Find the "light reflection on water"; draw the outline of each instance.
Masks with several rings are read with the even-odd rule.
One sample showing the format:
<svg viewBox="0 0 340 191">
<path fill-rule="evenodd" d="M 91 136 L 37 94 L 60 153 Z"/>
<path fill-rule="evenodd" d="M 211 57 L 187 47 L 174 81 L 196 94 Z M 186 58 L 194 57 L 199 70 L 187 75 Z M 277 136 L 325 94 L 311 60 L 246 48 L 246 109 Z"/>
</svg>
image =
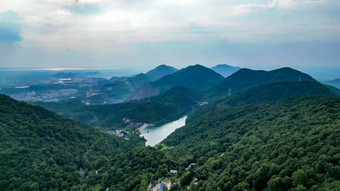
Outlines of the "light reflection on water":
<svg viewBox="0 0 340 191">
<path fill-rule="evenodd" d="M 177 120 L 163 125 L 159 127 L 153 127 L 149 129 L 149 133 L 142 134 L 141 136 L 142 136 L 147 140 L 146 143 L 147 146 L 154 146 L 159 143 L 163 140 L 169 135 L 177 129 L 184 126 L 187 118 L 187 116 L 185 116 Z"/>
</svg>

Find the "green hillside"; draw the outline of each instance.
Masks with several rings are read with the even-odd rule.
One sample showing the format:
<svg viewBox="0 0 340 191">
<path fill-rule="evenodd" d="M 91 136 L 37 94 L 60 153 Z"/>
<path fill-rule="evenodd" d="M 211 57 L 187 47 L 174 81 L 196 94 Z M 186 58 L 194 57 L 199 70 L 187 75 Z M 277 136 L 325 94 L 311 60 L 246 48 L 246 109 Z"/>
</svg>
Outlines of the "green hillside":
<svg viewBox="0 0 340 191">
<path fill-rule="evenodd" d="M 150 80 L 150 81 L 154 81 L 159 79 L 167 75 L 169 75 L 179 70 L 171 66 L 164 65 L 160 65 L 158 66 L 152 70 L 148 71 L 146 74 Z"/>
<path fill-rule="evenodd" d="M 273 102 L 283 99 L 287 98 L 307 96 L 320 96 L 335 97 L 339 95 L 328 87 L 317 82 L 311 81 L 302 81 L 300 82 L 283 82 L 264 85 L 258 86 L 250 89 L 243 92 L 234 94 L 228 97 L 211 102 L 208 104 L 200 107 L 195 110 L 188 116 L 187 123 L 189 123 L 199 118 L 203 115 L 216 111 L 220 111 L 237 107 L 252 104 L 257 104 Z"/>
<path fill-rule="evenodd" d="M 136 75 L 129 77 L 115 77 L 111 78 L 112 84 L 122 82 L 126 85 L 130 84 L 133 88 L 134 89 L 136 89 L 143 84 L 147 82 L 151 82 L 159 79 L 165 76 L 173 73 L 179 70 L 175 68 L 170 66 L 164 65 L 160 65 L 155 68 L 145 73 L 140 73 Z"/>
<path fill-rule="evenodd" d="M 200 65 L 193 65 L 195 66 L 190 66 L 181 70 L 171 75 L 166 76 L 152 83 L 153 87 L 159 87 L 162 89 L 168 89 L 172 87 L 179 86 L 183 86 L 192 88 L 197 89 L 205 89 L 210 87 L 215 84 L 219 81 L 223 79 L 223 77 L 217 73 L 210 69 Z"/>
<path fill-rule="evenodd" d="M 158 146 L 164 150 L 178 161 L 184 167 L 193 162 L 197 163 L 195 167 L 181 176 L 182 190 L 196 178 L 197 184 L 190 185 L 190 190 L 335 190 L 340 189 L 340 167 L 339 163 L 340 157 L 340 98 L 330 98 L 307 97 L 284 100 L 276 103 L 241 107 L 225 111 L 216 112 L 203 117 L 184 127 L 177 130 Z"/>
<path fill-rule="evenodd" d="M 231 94 L 246 90 L 256 86 L 273 83 L 280 82 L 286 82 L 309 81 L 316 81 L 312 77 L 307 74 L 301 72 L 287 67 L 286 68 L 282 68 L 270 71 L 256 70 L 245 69 L 241 69 L 230 76 L 226 78 L 220 83 L 212 87 L 206 91 L 207 97 L 214 98 L 218 98 L 226 96 L 229 94 L 229 89 Z"/>
<path fill-rule="evenodd" d="M 86 186 L 84 179 L 93 174 L 95 170 L 106 164 L 108 157 L 121 152 L 145 144 L 136 136 L 131 136 L 129 141 L 119 138 L 109 136 L 83 124 L 63 118 L 38 106 L 34 106 L 21 102 L 16 101 L 6 96 L 0 94 L 0 190 L 72 190 L 80 190 L 80 186 Z M 80 175 L 80 168 L 84 169 L 85 175 Z"/>
<path fill-rule="evenodd" d="M 340 98 L 314 97 L 291 98 L 274 103 L 236 107 L 244 104 L 244 99 L 256 103 L 260 95 L 270 91 L 274 95 L 289 84 L 291 90 L 297 89 L 295 93 L 311 90 L 308 93 L 321 91 L 326 97 L 334 95 L 318 83 L 308 82 L 281 83 L 262 86 L 245 92 L 225 103 L 221 101 L 216 105 L 220 108 L 232 103 L 235 108 L 216 111 L 206 115 L 177 130 L 155 148 L 143 147 L 143 142 L 136 136 L 131 136 L 129 142 L 122 138 L 109 136 L 83 124 L 65 119 L 39 107 L 16 101 L 6 96 L 0 95 L 0 190 L 137 190 L 147 190 L 150 183 L 154 185 L 160 180 L 173 182 L 172 190 L 244 190 L 335 190 L 340 187 L 340 167 L 339 163 L 340 141 Z M 162 95 L 138 102 L 133 102 L 120 105 L 103 105 L 106 107 L 95 107 L 91 112 L 104 112 L 109 116 L 111 107 L 115 107 L 114 111 L 125 113 L 136 103 L 144 104 L 151 103 L 170 105 L 176 102 L 184 108 L 198 103 L 202 96 L 201 92 L 186 88 L 173 88 Z M 288 96 L 283 95 L 272 97 L 260 97 L 267 101 L 274 101 Z M 173 175 L 169 171 L 175 169 L 179 174 Z M 192 163 L 196 163 L 189 170 L 185 169 Z M 150 107 L 150 111 L 155 112 L 154 107 Z M 152 117 L 153 113 L 144 115 Z"/>
<path fill-rule="evenodd" d="M 85 104 L 79 99 L 78 99 L 74 98 L 76 99 L 72 99 L 56 102 L 27 102 L 33 105 L 35 105 L 43 107 L 43 108 L 56 113 L 65 117 L 67 117 L 68 113 L 73 110 L 85 106 Z"/>
<path fill-rule="evenodd" d="M 66 115 L 74 119 L 90 125 L 105 128 L 124 128 L 129 125 L 123 121 L 123 117 L 129 119 L 135 123 L 151 123 L 156 125 L 160 125 L 177 119 L 188 113 L 198 106 L 203 97 L 201 93 L 197 90 L 181 87 L 177 87 L 171 89 L 160 95 L 142 100 L 138 101 L 108 105 L 103 105 L 85 106 L 70 112 Z M 131 128 L 129 129 L 133 130 L 135 129 Z"/>
<path fill-rule="evenodd" d="M 134 92 L 127 100 L 138 100 L 153 96 L 159 95 L 160 94 L 171 88 L 180 86 L 185 87 L 201 90 L 206 89 L 215 85 L 219 82 L 223 80 L 223 77 L 219 74 L 210 69 L 200 65 L 194 65 L 180 70 L 170 75 L 165 76 L 162 78 L 153 82 L 147 83 L 143 85 Z"/>
</svg>

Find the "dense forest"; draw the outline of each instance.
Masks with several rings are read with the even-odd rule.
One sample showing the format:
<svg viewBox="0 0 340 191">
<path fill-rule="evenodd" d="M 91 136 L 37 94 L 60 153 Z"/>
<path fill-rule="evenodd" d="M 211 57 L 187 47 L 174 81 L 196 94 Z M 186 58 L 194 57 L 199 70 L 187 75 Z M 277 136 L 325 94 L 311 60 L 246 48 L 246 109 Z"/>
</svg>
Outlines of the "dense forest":
<svg viewBox="0 0 340 191">
<path fill-rule="evenodd" d="M 295 190 L 337 190 L 340 186 L 340 146 L 340 98 L 330 89 L 316 82 L 291 82 L 263 85 L 199 107 L 205 95 L 200 91 L 182 87 L 174 88 L 158 96 L 138 101 L 111 105 L 79 107 L 79 102 L 73 103 L 85 120 L 94 115 L 104 114 L 99 122 L 111 124 L 126 116 L 136 120 L 149 119 L 155 121 L 163 118 L 168 120 L 198 107 L 193 114 L 200 116 L 191 119 L 189 124 L 177 130 L 155 147 L 145 147 L 143 139 L 131 133 L 126 139 L 108 135 L 82 123 L 63 118 L 38 106 L 34 106 L 15 100 L 0 94 L 0 190 L 141 190 L 145 190 L 160 182 L 171 183 L 171 190 Z M 172 174 L 169 170 L 177 170 L 177 174 Z M 61 110 L 63 106 L 53 105 Z"/>
<path fill-rule="evenodd" d="M 64 100 L 56 102 L 40 102 L 42 101 L 36 102 L 27 102 L 31 104 L 40 106 L 48 110 L 56 113 L 59 115 L 66 117 L 70 117 L 70 115 L 69 113 L 76 109 L 78 109 L 85 106 L 85 104 L 79 99 L 71 99 L 67 100 Z"/>
<path fill-rule="evenodd" d="M 95 170 L 106 164 L 109 156 L 119 153 L 134 147 L 144 145 L 144 143 L 139 137 L 131 135 L 129 141 L 115 137 L 109 136 L 83 124 L 63 118 L 38 106 L 34 106 L 21 102 L 16 101 L 4 95 L 0 95 L 0 190 L 68 190 L 72 189 L 79 190 L 85 176 L 93 174 Z M 85 175 L 81 176 L 83 170 Z"/>
<path fill-rule="evenodd" d="M 193 180 L 197 183 L 190 186 L 191 190 L 323 190 L 337 190 L 340 186 L 340 168 L 339 164 L 340 156 L 340 98 L 325 98 L 311 97 L 309 98 L 299 98 L 284 100 L 277 103 L 246 106 L 220 112 L 216 112 L 203 117 L 182 128 L 178 129 L 159 145 L 158 148 L 165 151 L 180 163 L 185 166 L 193 162 L 197 164 L 195 168 L 180 178 L 182 185 L 189 185 Z"/>
<path fill-rule="evenodd" d="M 199 118 L 204 115 L 217 111 L 221 111 L 241 106 L 252 104 L 259 104 L 264 103 L 275 102 L 283 99 L 295 97 L 310 96 L 319 96 L 334 97 L 338 96 L 337 92 L 327 86 L 323 85 L 318 82 L 310 81 L 302 81 L 300 82 L 283 82 L 263 85 L 255 87 L 240 93 L 236 93 L 217 100 L 209 103 L 198 108 L 191 113 L 190 114 L 187 120 L 187 124 Z"/>
<path fill-rule="evenodd" d="M 122 118 L 127 118 L 136 123 L 151 123 L 156 125 L 160 125 L 177 119 L 187 114 L 199 106 L 203 99 L 203 94 L 199 91 L 194 89 L 182 87 L 175 87 L 158 96 L 153 97 L 142 100 L 116 104 L 98 105 L 85 106 L 78 100 L 63 101 L 56 103 L 38 102 L 34 103 L 69 118 L 97 127 L 108 129 L 120 129 L 125 128 L 129 125 L 123 122 Z M 126 129 L 135 130 L 132 128 L 128 128 Z"/>
</svg>

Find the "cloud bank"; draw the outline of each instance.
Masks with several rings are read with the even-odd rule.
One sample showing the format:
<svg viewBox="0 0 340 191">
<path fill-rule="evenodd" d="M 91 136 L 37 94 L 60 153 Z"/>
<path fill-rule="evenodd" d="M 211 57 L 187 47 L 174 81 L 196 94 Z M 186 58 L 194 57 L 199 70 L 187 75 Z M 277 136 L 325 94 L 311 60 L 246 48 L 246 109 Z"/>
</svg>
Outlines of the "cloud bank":
<svg viewBox="0 0 340 191">
<path fill-rule="evenodd" d="M 0 50 L 7 50 L 0 54 L 0 67 L 21 66 L 41 66 L 52 65 L 77 67 L 82 66 L 125 67 L 155 65 L 162 63 L 175 65 L 179 63 L 183 65 L 197 63 L 205 64 L 226 63 L 232 60 L 235 65 L 251 65 L 251 59 L 246 60 L 239 54 L 231 50 L 241 47 L 240 52 L 257 52 L 251 55 L 254 60 L 262 60 L 267 57 L 272 63 L 264 62 L 273 65 L 284 65 L 283 61 L 275 60 L 274 56 L 266 53 L 266 47 L 275 46 L 277 50 L 286 52 L 286 44 L 318 44 L 330 48 L 329 52 L 339 51 L 340 17 L 340 2 L 333 0 L 218 0 L 205 1 L 201 0 L 146 0 L 142 1 L 132 0 L 51 0 L 47 1 L 25 0 L 12 0 L 1 3 L 0 11 L 1 15 L 12 15 L 10 19 L 0 19 Z M 330 54 L 328 59 L 320 52 L 309 56 L 319 55 L 317 61 L 322 59 L 329 65 L 337 65 L 336 56 Z M 289 61 L 294 65 L 314 63 L 312 59 L 298 59 Z M 219 44 L 227 41 L 230 47 L 227 52 Z M 29 59 L 24 61 L 18 59 L 18 55 L 28 55 Z M 298 45 L 300 53 L 307 47 Z M 219 59 L 206 58 L 209 54 Z M 146 55 L 153 55 L 153 59 L 143 57 Z M 70 53 L 64 51 L 71 49 Z"/>
</svg>

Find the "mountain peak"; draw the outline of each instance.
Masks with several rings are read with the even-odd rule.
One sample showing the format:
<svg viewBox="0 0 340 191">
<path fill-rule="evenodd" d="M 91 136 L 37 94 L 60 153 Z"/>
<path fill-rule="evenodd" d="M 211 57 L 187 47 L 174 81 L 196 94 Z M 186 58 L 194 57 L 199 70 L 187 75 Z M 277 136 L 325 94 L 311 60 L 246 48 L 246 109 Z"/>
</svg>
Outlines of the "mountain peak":
<svg viewBox="0 0 340 191">
<path fill-rule="evenodd" d="M 163 64 L 161 65 L 160 65 L 153 69 L 147 72 L 146 75 L 151 79 L 149 80 L 153 81 L 157 80 L 165 76 L 173 73 L 179 70 L 175 68 L 174 67 Z"/>
<path fill-rule="evenodd" d="M 236 72 L 239 70 L 240 70 L 240 68 L 225 64 L 221 64 L 217 65 L 211 68 L 211 69 L 220 74 L 224 77 L 227 77 Z"/>
<path fill-rule="evenodd" d="M 177 70 L 177 69 L 171 66 L 163 64 L 162 64 L 160 65 L 159 65 L 155 68 L 152 70 L 159 69 L 168 68 L 172 68 Z"/>
<path fill-rule="evenodd" d="M 240 68 L 238 67 L 233 66 L 226 64 L 219 64 L 213 67 L 211 68 Z"/>
<path fill-rule="evenodd" d="M 147 84 L 145 84 L 136 90 L 127 100 L 138 100 L 157 95 L 164 92 L 169 89 L 177 86 L 181 86 L 201 90 L 203 90 L 215 85 L 224 78 L 219 74 L 210 69 L 198 64 L 196 65 L 189 66 L 174 73 L 163 77 L 163 78 Z"/>
<path fill-rule="evenodd" d="M 270 71 L 258 70 L 253 70 L 245 68 L 241 69 L 230 76 L 226 78 L 219 84 L 211 88 L 208 92 L 212 97 L 217 96 L 224 96 L 228 95 L 230 89 L 232 93 L 243 91 L 253 87 L 261 85 L 266 84 L 281 82 L 287 82 L 310 81 L 317 81 L 307 74 L 291 68 L 286 67 Z"/>
<path fill-rule="evenodd" d="M 283 67 L 281 68 L 280 68 L 272 70 L 270 71 L 273 72 L 281 71 L 288 72 L 301 72 L 297 70 L 290 67 Z"/>
</svg>

